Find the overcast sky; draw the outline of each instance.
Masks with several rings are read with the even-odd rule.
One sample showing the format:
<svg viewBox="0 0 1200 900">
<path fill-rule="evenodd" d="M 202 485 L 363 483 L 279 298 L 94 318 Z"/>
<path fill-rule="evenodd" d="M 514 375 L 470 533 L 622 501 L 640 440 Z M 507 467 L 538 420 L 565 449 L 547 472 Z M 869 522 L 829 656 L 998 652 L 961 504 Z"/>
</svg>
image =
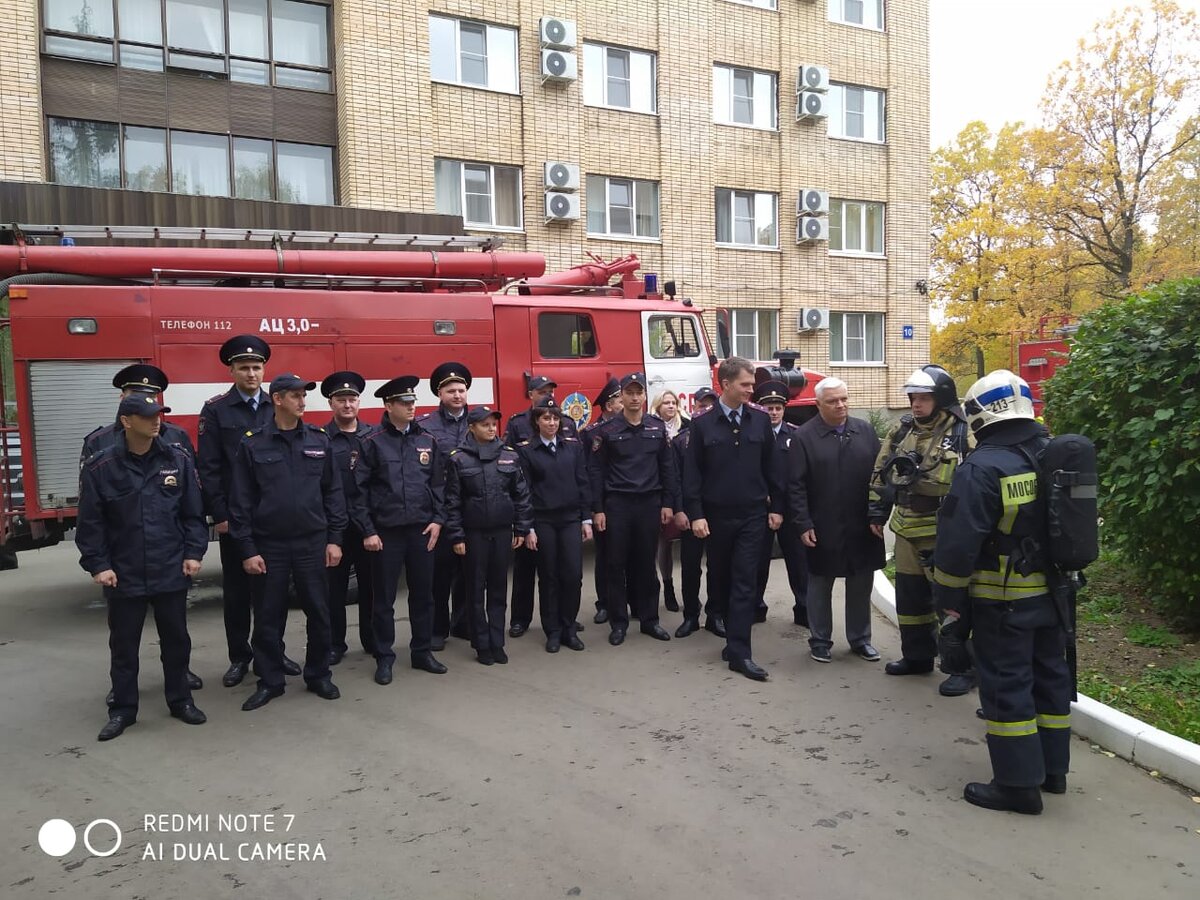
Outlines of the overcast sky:
<svg viewBox="0 0 1200 900">
<path fill-rule="evenodd" d="M 980 119 L 994 130 L 1008 121 L 1038 122 L 1038 106 L 1049 76 L 1061 62 L 1074 56 L 1078 40 L 1088 35 L 1096 22 L 1129 5 L 1149 7 L 1149 0 L 930 0 L 931 146 L 934 150 L 950 142 L 968 122 Z M 1200 0 L 1177 0 L 1182 7 L 1200 11 Z"/>
</svg>

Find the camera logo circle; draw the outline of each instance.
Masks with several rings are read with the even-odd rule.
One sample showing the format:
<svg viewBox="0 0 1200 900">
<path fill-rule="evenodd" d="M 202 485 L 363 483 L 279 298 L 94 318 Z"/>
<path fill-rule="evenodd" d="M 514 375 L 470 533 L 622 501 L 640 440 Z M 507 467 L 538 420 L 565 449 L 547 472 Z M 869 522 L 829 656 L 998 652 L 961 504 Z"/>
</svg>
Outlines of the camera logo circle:
<svg viewBox="0 0 1200 900">
<path fill-rule="evenodd" d="M 94 856 L 102 858 L 111 856 L 117 852 L 122 844 L 122 832 L 115 822 L 110 819 L 102 818 L 91 821 L 83 830 L 83 843 L 88 852 Z M 49 819 L 39 828 L 38 841 L 40 847 L 47 855 L 58 858 L 67 855 L 75 847 L 77 840 L 76 830 L 72 824 L 63 819 Z M 106 829 L 112 829 L 112 846 L 100 850 L 93 842 L 93 834 L 96 833 L 96 842 L 103 842 L 107 837 Z"/>
</svg>

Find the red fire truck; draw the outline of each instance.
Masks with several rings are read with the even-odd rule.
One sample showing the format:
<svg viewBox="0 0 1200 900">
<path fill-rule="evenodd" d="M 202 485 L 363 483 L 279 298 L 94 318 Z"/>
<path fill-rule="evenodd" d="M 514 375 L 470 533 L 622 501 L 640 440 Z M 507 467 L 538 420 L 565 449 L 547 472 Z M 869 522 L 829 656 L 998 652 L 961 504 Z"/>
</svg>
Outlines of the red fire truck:
<svg viewBox="0 0 1200 900">
<path fill-rule="evenodd" d="M 1028 336 L 1034 339 L 1023 341 L 1017 339 L 1014 352 L 1016 372 L 1030 385 L 1034 400 L 1035 414 L 1042 415 L 1044 404 L 1043 383 L 1051 377 L 1057 369 L 1068 362 L 1070 349 L 1068 340 L 1078 328 L 1077 322 L 1070 316 L 1044 316 L 1039 319 L 1038 330 Z"/>
<path fill-rule="evenodd" d="M 557 381 L 559 401 L 581 427 L 595 414 L 590 403 L 609 376 L 645 370 L 652 396 L 668 388 L 680 394 L 686 408 L 695 389 L 713 383 L 714 352 L 698 308 L 657 291 L 655 285 L 635 276 L 637 256 L 585 265 L 547 276 L 541 254 L 497 251 L 486 238 L 446 237 L 170 229 L 20 228 L 0 248 L 0 293 L 8 294 L 13 378 L 4 395 L 17 409 L 0 444 L 0 488 L 4 488 L 3 533 L 17 549 L 53 544 L 73 525 L 77 505 L 79 452 L 84 435 L 113 418 L 116 400 L 111 375 L 128 363 L 147 360 L 163 368 L 172 380 L 165 396 L 171 419 L 194 435 L 203 401 L 229 389 L 229 377 L 216 352 L 225 339 L 244 332 L 262 335 L 273 347 L 267 374 L 292 371 L 314 381 L 339 368 L 358 371 L 369 381 L 361 403 L 369 419 L 378 419 L 375 389 L 396 374 L 420 374 L 419 409 L 437 405 L 424 377 L 437 365 L 451 359 L 463 362 L 474 373 L 470 402 L 498 406 L 506 415 L 526 408 L 525 373 L 549 374 Z M 98 236 L 126 240 L 269 240 L 271 249 L 230 249 L 163 246 L 63 246 L 57 242 Z M 343 242 L 437 248 L 421 250 L 294 249 L 298 245 Z M 792 402 L 811 406 L 818 373 L 807 373 L 808 387 Z M 55 247 L 28 242 L 31 232 L 55 241 Z M 309 407 L 312 420 L 325 422 L 318 403 Z M 12 451 L 19 446 L 21 469 L 16 474 Z"/>
</svg>

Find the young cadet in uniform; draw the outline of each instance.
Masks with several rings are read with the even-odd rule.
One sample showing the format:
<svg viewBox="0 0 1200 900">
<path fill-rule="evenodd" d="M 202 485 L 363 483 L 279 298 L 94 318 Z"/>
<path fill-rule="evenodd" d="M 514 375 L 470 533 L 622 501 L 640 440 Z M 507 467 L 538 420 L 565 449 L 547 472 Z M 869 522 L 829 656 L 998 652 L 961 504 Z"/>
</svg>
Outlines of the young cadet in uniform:
<svg viewBox="0 0 1200 900">
<path fill-rule="evenodd" d="M 271 354 L 268 344 L 255 335 L 240 335 L 227 340 L 219 350 L 220 361 L 230 369 L 234 382 L 229 391 L 205 402 L 200 414 L 198 428 L 197 467 L 206 509 L 218 533 L 223 589 L 223 613 L 230 666 L 221 680 L 225 687 L 234 687 L 242 682 L 254 657 L 250 642 L 252 614 L 249 577 L 244 571 L 238 549 L 228 534 L 228 500 L 234 463 L 241 440 L 248 433 L 272 419 L 272 399 L 261 389 L 265 365 Z M 300 668 L 285 656 L 285 672 L 291 676 L 300 675 Z"/>
<path fill-rule="evenodd" d="M 444 362 L 434 369 L 429 378 L 430 391 L 439 399 L 438 408 L 417 417 L 416 422 L 435 437 L 443 453 L 447 453 L 458 445 L 466 435 L 468 404 L 467 394 L 472 382 L 472 373 L 460 362 Z M 452 552 L 449 542 L 442 540 L 435 546 L 432 588 L 434 615 L 432 650 L 442 651 L 450 634 L 468 640 L 464 576 L 461 558 Z"/>
<path fill-rule="evenodd" d="M 727 647 L 722 655 L 731 669 L 755 680 L 765 680 L 768 674 L 752 659 L 751 632 L 755 614 L 754 592 L 766 533 L 778 530 L 783 520 L 785 485 L 775 438 L 767 414 L 747 404 L 754 390 L 754 366 L 742 357 L 731 357 L 722 362 L 717 372 L 721 390 L 717 408 L 693 420 L 683 480 L 683 502 L 694 535 L 707 541 L 707 559 L 713 582 L 722 588 L 728 587 Z"/>
<path fill-rule="evenodd" d="M 446 471 L 446 532 L 455 553 L 464 558 L 473 644 L 480 664 L 508 663 L 504 644 L 507 574 L 512 551 L 523 543 L 532 523 L 529 491 L 516 452 L 497 439 L 500 412 L 479 405 L 469 411 L 468 436 L 448 456 Z"/>
<path fill-rule="evenodd" d="M 362 453 L 354 474 L 359 491 L 353 516 L 364 538 L 363 546 L 377 555 L 373 577 L 373 625 L 377 664 L 374 679 L 380 685 L 391 684 L 395 659 L 395 601 L 401 575 L 406 575 L 408 612 L 411 630 L 410 667 L 440 675 L 448 670 L 432 653 L 434 611 L 432 592 L 434 553 L 444 521 L 443 500 L 444 448 L 439 448 L 437 440 L 414 420 L 418 376 L 406 375 L 394 378 L 374 392 L 386 404 L 380 428 L 362 440 Z"/>
<path fill-rule="evenodd" d="M 596 596 L 596 610 L 593 620 L 595 624 L 605 624 L 608 620 L 607 595 L 607 535 L 593 527 L 593 537 L 595 550 L 594 573 L 594 584 Z M 620 382 L 615 378 L 610 378 L 600 392 L 593 404 L 598 413 L 598 417 L 581 431 L 581 441 L 586 448 L 591 446 L 591 438 L 596 429 L 620 413 L 622 409 Z"/>
<path fill-rule="evenodd" d="M 576 619 L 579 610 L 582 584 L 582 546 L 592 536 L 590 486 L 585 453 L 578 437 L 560 434 L 560 424 L 565 417 L 554 399 L 547 396 L 535 404 L 537 436 L 516 446 L 531 495 L 533 526 L 526 539 L 526 546 L 534 553 L 537 564 L 539 605 L 547 652 L 557 653 L 562 645 L 578 651 L 585 649 L 576 632 Z"/>
<path fill-rule="evenodd" d="M 1040 792 L 1065 793 L 1070 751 L 1070 705 L 1073 689 L 1066 653 L 1066 638 L 1049 590 L 1041 548 L 1048 546 L 1045 500 L 1039 493 L 1038 473 L 1031 461 L 1047 442 L 1046 431 L 1035 419 L 1028 383 L 1006 370 L 996 370 L 975 383 L 966 394 L 962 408 L 978 446 L 957 468 L 949 492 L 941 505 L 934 553 L 934 589 L 939 608 L 944 611 L 942 657 L 952 672 L 965 669 L 965 639 L 972 636 L 993 774 L 991 783 L 967 783 L 963 794 L 968 803 L 990 809 L 1037 815 L 1044 808 Z"/>
<path fill-rule="evenodd" d="M 153 395 L 135 392 L 121 401 L 117 414 L 123 430 L 109 446 L 90 457 L 82 472 L 76 538 L 81 565 L 105 591 L 110 639 L 112 693 L 108 702 L 109 720 L 97 737 L 102 742 L 116 737 L 137 720 L 139 648 L 147 607 L 152 607 L 160 642 L 166 700 L 172 716 L 188 724 L 203 724 L 207 717 L 194 705 L 187 679 L 191 644 L 186 625 L 186 595 L 192 576 L 199 572 L 208 541 L 201 497 L 192 455 L 160 438 L 161 413 L 169 411 Z"/>
<path fill-rule="evenodd" d="M 895 535 L 896 601 L 903 658 L 887 663 L 885 673 L 896 676 L 931 673 L 937 653 L 936 622 L 931 583 L 938 509 L 949 490 L 953 474 L 968 450 L 968 431 L 953 378 L 940 366 L 928 365 L 914 371 L 904 387 L 911 409 L 890 432 L 877 458 L 871 484 L 871 530 L 881 538 L 888 519 Z M 952 673 L 938 688 L 943 696 L 958 696 L 969 692 L 973 679 L 967 671 Z"/>
<path fill-rule="evenodd" d="M 359 622 L 358 627 L 360 644 L 365 652 L 373 656 L 375 652 L 371 626 L 372 596 L 372 558 L 363 546 L 363 536 L 351 522 L 345 531 L 342 559 L 338 565 L 328 569 L 331 640 L 330 665 L 337 665 L 348 650 L 346 639 L 347 624 L 346 611 L 350 569 L 354 569 L 357 581 Z M 320 388 L 322 395 L 328 399 L 333 418 L 324 428 L 331 441 L 336 467 L 341 476 L 347 508 L 353 508 L 357 494 L 354 472 L 361 453 L 361 440 L 375 430 L 359 418 L 360 396 L 365 387 L 365 379 L 353 371 L 339 371 L 324 378 Z"/>
<path fill-rule="evenodd" d="M 808 575 L 805 552 L 798 532 L 792 523 L 785 522 L 777 531 L 767 533 L 761 558 L 756 593 L 756 622 L 765 622 L 767 611 L 765 592 L 768 582 L 773 548 L 777 540 L 784 558 L 789 584 L 793 597 L 794 624 L 808 626 L 806 599 Z M 784 420 L 789 391 L 784 383 L 777 381 L 767 381 L 756 387 L 754 399 L 767 413 L 775 435 L 776 449 L 785 455 L 799 427 Z M 782 464 L 786 474 L 786 456 Z"/>
<path fill-rule="evenodd" d="M 322 429 L 302 422 L 306 393 L 317 386 L 290 373 L 273 378 L 269 388 L 274 417 L 245 437 L 237 451 L 229 499 L 230 531 L 250 580 L 254 612 L 253 649 L 258 688 L 241 706 L 246 711 L 256 710 L 284 693 L 285 685 L 281 637 L 287 613 L 289 582 L 294 584 L 307 620 L 307 646 L 303 674 L 307 690 L 329 701 L 341 696 L 329 675 L 330 636 L 327 569 L 340 564 L 342 539 L 348 522 L 341 475 L 336 471 L 330 438 Z"/>
<path fill-rule="evenodd" d="M 589 456 L 589 473 L 592 489 L 594 527 L 608 536 L 608 606 L 611 646 L 623 644 L 628 627 L 630 606 L 638 610 L 641 632 L 662 641 L 671 640 L 668 632 L 659 624 L 657 580 L 654 565 L 660 527 L 674 518 L 673 504 L 679 496 L 678 474 L 664 424 L 656 417 L 646 414 L 646 376 L 636 371 L 621 378 L 622 413 L 599 427 L 592 435 Z"/>
</svg>

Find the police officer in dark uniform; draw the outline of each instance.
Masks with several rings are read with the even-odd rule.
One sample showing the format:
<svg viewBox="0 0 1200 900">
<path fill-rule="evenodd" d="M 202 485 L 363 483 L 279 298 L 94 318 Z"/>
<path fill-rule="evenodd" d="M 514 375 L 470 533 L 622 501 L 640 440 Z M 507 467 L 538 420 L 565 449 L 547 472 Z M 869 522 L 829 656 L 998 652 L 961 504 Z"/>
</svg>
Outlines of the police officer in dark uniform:
<svg viewBox="0 0 1200 900">
<path fill-rule="evenodd" d="M 807 627 L 806 593 L 808 576 L 805 551 L 795 524 L 786 522 L 776 531 L 768 531 L 764 542 L 756 593 L 756 622 L 765 621 L 767 611 L 765 592 L 768 582 L 773 548 L 777 540 L 781 550 L 794 602 L 793 611 L 795 624 Z M 758 385 L 753 398 L 768 414 L 775 437 L 777 450 L 786 455 L 792 438 L 800 427 L 784 420 L 789 391 L 785 383 L 771 380 Z M 787 472 L 786 461 L 781 464 Z"/>
<path fill-rule="evenodd" d="M 677 502 L 676 524 L 680 529 L 680 550 L 681 584 L 683 603 L 683 621 L 675 632 L 675 638 L 684 638 L 699 630 L 699 618 L 701 610 L 699 595 L 702 573 L 705 542 L 693 533 L 680 496 Z M 682 490 L 683 473 L 687 463 L 691 431 L 690 427 L 681 431 L 671 440 Z M 716 622 L 720 619 L 720 637 L 726 636 L 723 621 L 724 611 L 717 612 L 716 599 L 721 593 L 712 581 L 711 570 L 708 574 L 708 611 L 710 630 L 716 630 Z M 716 394 L 710 388 L 702 387 L 693 396 L 693 411 L 692 420 L 709 412 L 716 401 Z M 702 395 L 710 398 L 710 402 L 702 406 L 699 401 Z"/>
<path fill-rule="evenodd" d="M 430 391 L 440 400 L 437 408 L 416 418 L 417 423 L 436 438 L 444 454 L 458 446 L 467 433 L 468 391 L 472 383 L 472 373 L 462 362 L 451 361 L 443 363 L 434 369 L 429 378 Z M 448 541 L 439 541 L 434 551 L 433 595 L 434 609 L 434 630 L 431 650 L 438 651 L 444 649 L 446 640 L 451 634 L 469 640 L 466 618 L 464 575 L 461 558 L 454 554 Z"/>
<path fill-rule="evenodd" d="M 560 433 L 561 423 L 568 419 L 552 397 L 545 397 L 534 405 L 538 435 L 532 439 L 520 442 L 516 448 L 531 495 L 534 525 L 524 541 L 536 558 L 539 584 L 539 605 L 547 652 L 556 653 L 563 644 L 573 650 L 584 650 L 584 645 L 575 632 L 582 585 L 582 543 L 592 538 L 591 493 L 585 453 L 578 437 Z"/>
<path fill-rule="evenodd" d="M 281 636 L 287 612 L 289 582 L 294 584 L 307 620 L 307 647 L 303 674 L 307 690 L 328 701 L 341 696 L 329 675 L 330 636 L 327 568 L 339 565 L 347 516 L 341 474 L 336 470 L 331 441 L 323 429 L 302 422 L 306 393 L 317 386 L 293 374 L 281 374 L 271 381 L 269 392 L 275 415 L 243 439 L 235 461 L 229 501 L 230 531 L 249 578 L 255 618 L 252 643 L 258 688 L 241 706 L 246 711 L 260 708 L 285 692 Z"/>
<path fill-rule="evenodd" d="M 386 411 L 379 428 L 362 440 L 362 452 L 355 473 L 359 494 L 353 516 L 364 538 L 364 548 L 375 553 L 373 623 L 377 663 L 374 681 L 382 685 L 391 684 L 395 654 L 395 600 L 401 574 L 406 575 L 408 612 L 411 629 L 410 660 L 412 668 L 443 675 L 447 670 L 432 653 L 434 611 L 432 594 L 433 556 L 444 522 L 443 491 L 444 452 L 433 435 L 413 420 L 418 376 L 406 375 L 392 379 L 374 393 L 384 401 Z"/>
<path fill-rule="evenodd" d="M 194 704 L 187 678 L 191 644 L 186 625 L 186 594 L 208 545 L 202 501 L 192 455 L 176 445 L 166 443 L 160 436 L 161 413 L 169 411 L 152 394 L 134 393 L 122 399 L 117 415 L 123 429 L 107 447 L 90 457 L 82 470 L 76 539 L 81 565 L 103 589 L 108 606 L 112 691 L 108 702 L 109 720 L 97 737 L 102 742 L 116 737 L 137 720 L 138 702 L 139 646 L 147 608 L 152 606 L 161 647 L 165 695 L 171 715 L 189 724 L 202 724 L 207 718 Z"/>
<path fill-rule="evenodd" d="M 363 536 L 352 522 L 345 531 L 342 559 L 338 565 L 328 570 L 331 637 L 330 665 L 337 665 L 347 651 L 346 636 L 347 626 L 346 609 L 350 570 L 354 569 L 357 582 L 360 644 L 366 653 L 374 656 L 374 643 L 371 627 L 372 593 L 372 558 L 363 546 Z M 366 383 L 362 376 L 352 371 L 338 371 L 327 376 L 321 384 L 321 394 L 328 399 L 334 418 L 323 428 L 330 439 L 333 450 L 335 465 L 341 476 L 348 510 L 354 506 L 357 493 L 354 471 L 361 453 L 361 440 L 375 429 L 359 418 L 359 400 Z"/>
<path fill-rule="evenodd" d="M 674 518 L 673 504 L 679 496 L 678 475 L 664 422 L 646 412 L 646 376 L 638 371 L 621 378 L 623 412 L 601 426 L 592 434 L 589 458 L 595 528 L 608 535 L 608 605 L 611 645 L 618 646 L 625 640 L 631 605 L 638 610 L 641 632 L 664 642 L 671 636 L 659 623 L 657 577 L 655 571 L 655 558 L 660 528 Z"/>
<path fill-rule="evenodd" d="M 254 657 L 250 643 L 252 607 L 249 576 L 244 572 L 238 549 L 228 534 L 228 500 L 234 463 L 242 437 L 273 418 L 271 398 L 261 389 L 265 365 L 271 354 L 269 345 L 256 335 L 240 335 L 227 340 L 218 351 L 221 362 L 229 367 L 235 381 L 229 391 L 206 401 L 200 413 L 198 428 L 197 468 L 207 513 L 214 523 L 218 535 L 222 571 L 224 620 L 230 666 L 221 680 L 225 687 L 234 687 L 242 682 Z M 300 668 L 285 656 L 285 672 L 291 676 L 300 675 Z"/>
<path fill-rule="evenodd" d="M 585 450 L 591 446 L 591 438 L 596 429 L 620 413 L 622 409 L 620 381 L 610 377 L 592 404 L 598 412 L 596 419 L 586 426 L 580 434 Z M 595 550 L 594 573 L 595 600 L 596 611 L 593 620 L 597 625 L 608 622 L 607 595 L 607 534 L 593 528 L 593 537 Z"/>
<path fill-rule="evenodd" d="M 967 421 L 978 447 L 959 465 L 940 509 L 934 553 L 934 589 L 938 607 L 943 610 L 941 653 L 948 672 L 964 671 L 969 662 L 964 646 L 967 635 L 972 635 L 993 776 L 991 783 L 967 783 L 963 797 L 971 804 L 990 809 L 1039 814 L 1043 807 L 1040 790 L 1064 794 L 1070 754 L 1070 705 L 1073 689 L 1066 653 L 1066 635 L 1049 591 L 1043 550 L 1047 545 L 1046 510 L 1033 460 L 1047 442 L 1045 430 L 1035 419 L 1030 388 L 1010 371 L 998 370 L 975 382 L 962 403 Z"/>
<path fill-rule="evenodd" d="M 694 534 L 707 541 L 707 559 L 714 583 L 723 588 L 728 585 L 727 647 L 722 655 L 731 669 L 755 680 L 765 680 L 768 673 L 754 662 L 751 651 L 751 631 L 755 614 L 754 594 L 765 536 L 782 525 L 786 486 L 779 453 L 767 414 L 748 405 L 754 389 L 754 366 L 748 360 L 732 356 L 721 363 L 717 376 L 722 390 L 716 407 L 710 412 L 693 420 L 683 483 L 684 506 Z"/>
</svg>

